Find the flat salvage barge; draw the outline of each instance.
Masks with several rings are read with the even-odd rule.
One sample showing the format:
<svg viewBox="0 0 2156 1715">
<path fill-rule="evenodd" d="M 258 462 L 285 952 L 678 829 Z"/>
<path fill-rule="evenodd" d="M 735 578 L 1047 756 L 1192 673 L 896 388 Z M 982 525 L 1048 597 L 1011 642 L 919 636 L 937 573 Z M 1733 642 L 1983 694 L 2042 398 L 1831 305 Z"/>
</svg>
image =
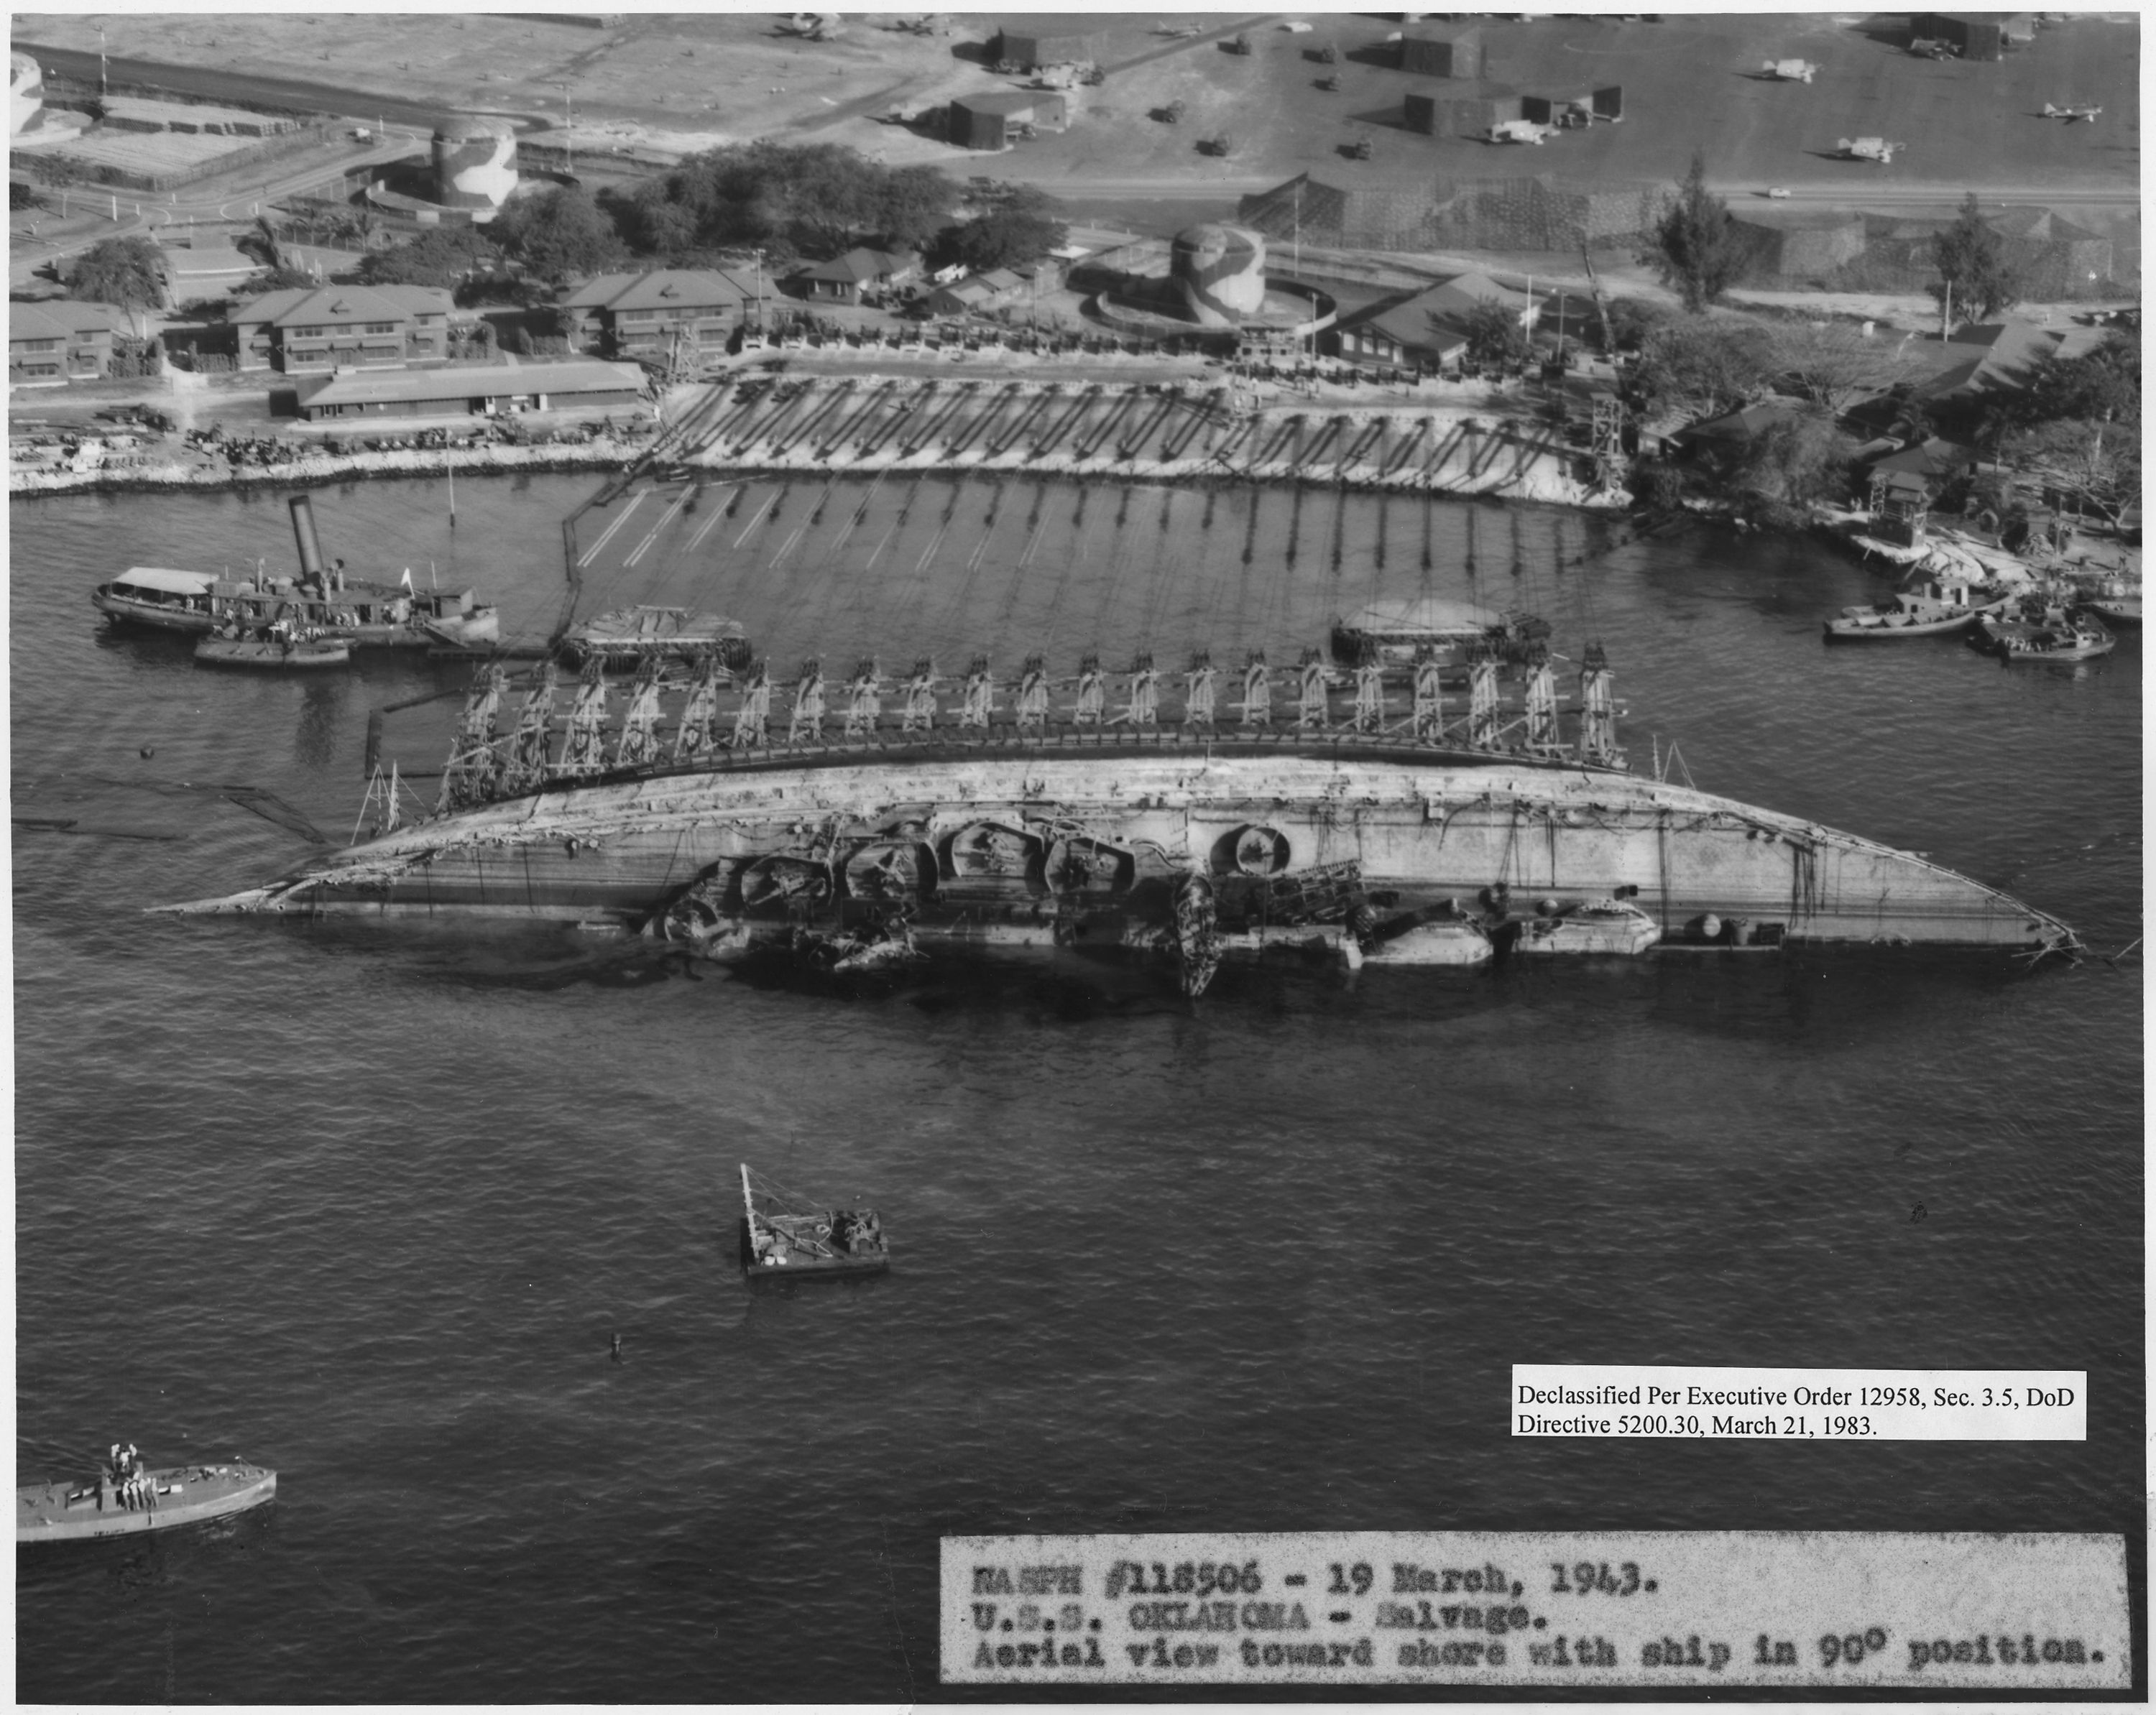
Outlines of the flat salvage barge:
<svg viewBox="0 0 2156 1715">
<path fill-rule="evenodd" d="M 223 1518 L 266 1503 L 275 1497 L 277 1472 L 243 1462 L 156 1469 L 143 1474 L 144 1503 L 123 1504 L 121 1491 L 108 1474 L 80 1483 L 51 1482 L 18 1487 L 18 1545 L 143 1533 Z"/>
<path fill-rule="evenodd" d="M 896 923 L 918 946 L 1122 946 L 1178 962 L 1194 993 L 1221 956 L 1293 945 L 1358 963 L 1474 963 L 1499 936 L 1568 945 L 1532 923 L 1579 918 L 1578 951 L 1637 950 L 1645 940 L 1964 945 L 2042 951 L 2076 945 L 2064 924 L 1922 857 L 1794 817 L 1571 756 L 1487 753 L 1381 735 L 1132 733 L 1096 729 L 1007 738 L 944 735 L 721 750 L 687 760 L 558 779 L 445 811 L 303 864 L 264 887 L 170 909 L 190 912 L 470 915 L 613 920 L 722 955 L 815 933 L 877 933 Z"/>
</svg>

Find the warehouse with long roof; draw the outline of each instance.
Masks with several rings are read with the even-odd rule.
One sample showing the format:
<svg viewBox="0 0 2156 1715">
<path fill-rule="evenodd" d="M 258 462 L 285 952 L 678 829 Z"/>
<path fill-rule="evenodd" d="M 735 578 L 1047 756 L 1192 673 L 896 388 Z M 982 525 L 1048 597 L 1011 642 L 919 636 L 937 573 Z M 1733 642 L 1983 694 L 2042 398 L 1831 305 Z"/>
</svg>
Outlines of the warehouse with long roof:
<svg viewBox="0 0 2156 1715">
<path fill-rule="evenodd" d="M 1097 60 L 1101 18 L 1097 15 L 1081 13 L 1040 13 L 1021 15 L 999 28 L 989 48 L 991 60 L 1029 72 L 1045 67 L 1093 64 Z"/>
</svg>

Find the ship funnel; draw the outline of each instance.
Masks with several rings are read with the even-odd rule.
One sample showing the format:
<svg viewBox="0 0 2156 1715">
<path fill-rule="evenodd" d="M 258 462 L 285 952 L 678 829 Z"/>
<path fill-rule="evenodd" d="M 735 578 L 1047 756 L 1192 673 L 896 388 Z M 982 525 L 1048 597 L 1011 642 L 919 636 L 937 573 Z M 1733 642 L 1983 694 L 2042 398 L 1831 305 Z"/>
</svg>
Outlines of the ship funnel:
<svg viewBox="0 0 2156 1715">
<path fill-rule="evenodd" d="M 312 515 L 310 498 L 304 494 L 292 497 L 289 503 L 301 570 L 301 581 L 319 583 L 323 581 L 324 563 Z"/>
</svg>

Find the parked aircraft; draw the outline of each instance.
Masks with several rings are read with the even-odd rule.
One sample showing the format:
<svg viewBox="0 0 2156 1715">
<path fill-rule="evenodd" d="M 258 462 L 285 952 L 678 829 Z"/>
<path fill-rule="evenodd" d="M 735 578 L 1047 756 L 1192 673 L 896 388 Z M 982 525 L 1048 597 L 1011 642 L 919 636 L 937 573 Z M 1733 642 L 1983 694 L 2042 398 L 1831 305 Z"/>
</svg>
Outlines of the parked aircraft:
<svg viewBox="0 0 2156 1715">
<path fill-rule="evenodd" d="M 2056 106 L 2047 100 L 2044 108 L 2044 117 L 2061 119 L 2068 122 L 2086 121 L 2092 124 L 2103 110 L 2099 105 Z"/>
<path fill-rule="evenodd" d="M 1838 140 L 1837 148 L 1842 158 L 1874 161 L 1882 165 L 1890 163 L 1895 153 L 1907 146 L 1903 142 L 1891 142 L 1878 137 L 1862 137 L 1852 140 L 1845 138 Z"/>
</svg>

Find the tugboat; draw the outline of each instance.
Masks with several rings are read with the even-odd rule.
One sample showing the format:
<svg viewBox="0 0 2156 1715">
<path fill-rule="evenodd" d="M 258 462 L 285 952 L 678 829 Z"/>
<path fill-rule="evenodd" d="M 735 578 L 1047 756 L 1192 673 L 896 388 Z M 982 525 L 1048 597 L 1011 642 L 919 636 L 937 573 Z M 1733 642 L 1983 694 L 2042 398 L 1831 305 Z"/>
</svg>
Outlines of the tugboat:
<svg viewBox="0 0 2156 1715">
<path fill-rule="evenodd" d="M 2012 598 L 2010 592 L 1998 587 L 1943 579 L 1928 582 L 1919 591 L 1898 592 L 1890 602 L 1845 608 L 1838 617 L 1823 622 L 1827 642 L 1891 640 L 1957 634 L 1969 630 L 1986 614 L 2000 612 Z"/>
<path fill-rule="evenodd" d="M 141 1533 L 228 1517 L 270 1502 L 275 1494 L 277 1472 L 243 1461 L 146 1470 L 133 1446 L 115 1445 L 95 1476 L 80 1483 L 52 1482 L 18 1486 L 18 1545 Z"/>
<path fill-rule="evenodd" d="M 749 1168 L 741 1166 L 744 1212 L 740 1229 L 742 1271 L 750 1280 L 882 1273 L 890 1268 L 889 1249 L 875 1210 L 815 1210 L 789 1206 L 790 1199 L 767 1184 L 762 1187 L 763 1207 L 759 1210 Z"/>
<path fill-rule="evenodd" d="M 272 577 L 265 573 L 235 580 L 163 568 L 136 567 L 92 591 L 91 602 L 113 622 L 206 634 L 234 626 L 252 632 L 283 620 L 357 647 L 466 648 L 494 642 L 500 636 L 497 609 L 476 601 L 472 591 L 417 590 L 408 579 L 389 585 L 346 576 L 341 566 L 326 567 L 316 535 L 309 497 L 301 494 L 288 501 L 301 570 L 297 578 Z"/>
</svg>

